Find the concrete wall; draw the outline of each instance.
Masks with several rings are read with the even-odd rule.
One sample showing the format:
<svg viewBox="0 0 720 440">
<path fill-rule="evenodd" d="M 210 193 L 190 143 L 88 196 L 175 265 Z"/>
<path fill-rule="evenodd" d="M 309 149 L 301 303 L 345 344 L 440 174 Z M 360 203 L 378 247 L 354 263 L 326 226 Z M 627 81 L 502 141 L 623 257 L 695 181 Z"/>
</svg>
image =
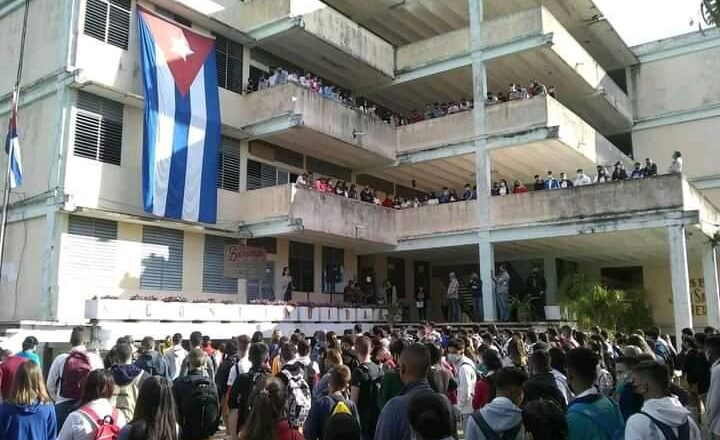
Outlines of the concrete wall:
<svg viewBox="0 0 720 440">
<path fill-rule="evenodd" d="M 472 138 L 474 134 L 474 121 L 472 112 L 463 112 L 444 117 L 426 120 L 397 128 L 397 153 L 406 153 L 415 150 L 419 150 L 441 146 L 450 143 L 457 142 Z"/>
<path fill-rule="evenodd" d="M 291 185 L 280 185 L 271 187 L 237 193 L 223 190 L 218 190 L 218 204 L 219 208 L 218 219 L 219 223 L 228 222 L 232 223 L 239 222 L 249 223 L 260 222 L 275 217 L 289 215 L 291 199 Z"/>
<path fill-rule="evenodd" d="M 679 176 L 661 176 L 651 179 L 617 182 L 553 191 L 541 191 L 490 198 L 490 222 L 497 226 L 515 224 L 523 224 L 543 221 L 571 219 L 576 218 L 630 213 L 636 211 L 651 210 L 667 208 L 681 208 L 683 204 L 683 185 Z"/>
<path fill-rule="evenodd" d="M 31 1 L 26 37 L 23 70 L 22 85 L 26 85 L 57 71 L 65 67 L 68 44 L 69 32 L 67 26 L 69 22 L 72 0 Z M 16 80 L 16 74 L 24 12 L 24 2 L 14 2 L 19 6 L 7 15 L 1 18 L 0 35 L 0 57 L 3 67 L 0 77 L 0 94 L 10 93 Z M 4 8 L 12 2 L 4 2 Z"/>
<path fill-rule="evenodd" d="M 479 209 L 477 200 L 476 201 L 460 202 L 402 210 L 396 212 L 398 234 L 404 237 L 409 237 L 429 234 L 462 231 L 479 227 Z"/>
<path fill-rule="evenodd" d="M 468 53 L 470 49 L 470 32 L 469 28 L 464 28 L 404 46 L 398 48 L 396 54 L 396 70 L 399 72 L 407 71 L 427 65 L 445 60 Z"/>
<path fill-rule="evenodd" d="M 363 240 L 377 243 L 396 244 L 396 232 L 395 215 L 396 211 L 360 201 L 317 192 L 309 190 L 295 188 L 293 192 L 292 205 L 290 211 L 290 217 L 296 219 L 302 219 L 304 230 L 343 237 Z"/>
</svg>

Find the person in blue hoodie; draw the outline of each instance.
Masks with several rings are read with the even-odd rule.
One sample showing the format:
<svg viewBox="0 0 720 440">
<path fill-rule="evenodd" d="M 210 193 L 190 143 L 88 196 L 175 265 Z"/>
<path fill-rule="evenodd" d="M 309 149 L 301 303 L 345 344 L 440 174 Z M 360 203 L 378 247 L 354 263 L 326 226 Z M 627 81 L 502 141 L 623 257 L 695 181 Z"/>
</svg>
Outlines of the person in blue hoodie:
<svg viewBox="0 0 720 440">
<path fill-rule="evenodd" d="M 18 368 L 15 378 L 14 387 L 9 399 L 0 406 L 0 439 L 7 440 L 55 440 L 57 428 L 54 406 L 46 387 L 40 367 L 35 362 L 25 362 Z"/>
<path fill-rule="evenodd" d="M 527 374 L 522 369 L 515 367 L 506 367 L 497 371 L 494 376 L 494 383 L 496 390 L 496 397 L 489 403 L 473 414 L 467 424 L 465 436 L 465 440 L 489 440 L 498 435 L 502 438 L 519 440 L 523 439 L 522 428 L 522 412 L 519 406 L 524 398 L 523 387 L 528 378 Z"/>
<path fill-rule="evenodd" d="M 305 440 L 320 440 L 324 439 L 325 426 L 332 415 L 337 411 L 335 406 L 344 404 L 356 420 L 358 427 L 360 426 L 360 419 L 355 404 L 348 396 L 347 390 L 351 379 L 351 373 L 348 367 L 343 365 L 338 365 L 328 372 L 329 376 L 329 384 L 328 395 L 322 396 L 316 399 L 313 403 L 308 416 L 304 424 L 303 433 Z"/>
</svg>

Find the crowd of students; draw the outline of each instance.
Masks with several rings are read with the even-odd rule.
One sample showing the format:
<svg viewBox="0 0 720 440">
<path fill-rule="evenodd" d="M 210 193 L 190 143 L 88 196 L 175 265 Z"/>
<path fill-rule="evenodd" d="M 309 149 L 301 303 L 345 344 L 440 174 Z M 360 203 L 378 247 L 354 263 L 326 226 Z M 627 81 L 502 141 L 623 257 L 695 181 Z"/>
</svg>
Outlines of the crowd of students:
<svg viewBox="0 0 720 440">
<path fill-rule="evenodd" d="M 526 87 L 514 82 L 509 84 L 508 89 L 504 92 L 500 92 L 496 94 L 492 92 L 488 92 L 486 96 L 485 105 L 490 106 L 505 102 L 527 99 L 531 99 L 537 96 L 544 96 L 548 95 L 554 98 L 556 97 L 555 87 L 551 85 L 549 87 L 535 80 L 532 80 L 527 87 Z"/>
<path fill-rule="evenodd" d="M 596 174 L 592 177 L 587 175 L 583 169 L 576 169 L 576 178 L 570 179 L 565 172 L 561 172 L 558 179 L 554 176 L 552 171 L 548 171 L 544 178 L 539 175 L 535 175 L 532 187 L 532 191 L 564 189 L 573 187 L 618 181 L 642 179 L 658 175 L 658 166 L 651 158 L 646 158 L 644 165 L 636 161 L 629 175 L 622 162 L 616 162 L 611 173 L 603 164 L 596 167 Z M 511 188 L 506 179 L 502 180 L 493 183 L 491 191 L 492 196 L 499 196 L 518 193 L 525 193 L 531 190 L 517 179 Z M 671 163 L 667 170 L 669 174 L 681 174 L 683 169 L 683 162 L 682 155 L 679 151 L 675 151 L 672 156 Z"/>
<path fill-rule="evenodd" d="M 586 334 L 566 326 L 541 332 L 498 331 L 497 327 L 437 328 L 431 324 L 410 328 L 375 327 L 365 333 L 359 324 L 340 335 L 318 331 L 310 338 L 298 330 L 287 338 L 276 331 L 267 343 L 260 331 L 217 344 L 195 331 L 186 342 L 179 333 L 160 344 L 146 336 L 137 347 L 131 337 L 123 337 L 103 358 L 86 348 L 87 338 L 82 327 L 72 331 L 70 351 L 59 355 L 51 364 L 46 387 L 36 353 L 37 339 L 27 339 L 23 351 L 15 355 L 5 354 L 0 365 L 0 386 L 3 402 L 0 406 L 0 436 L 3 440 L 104 439 L 190 440 L 211 438 L 224 425 L 226 438 L 248 440 L 435 440 L 456 439 L 460 433 L 466 440 L 516 439 L 537 440 L 677 439 L 700 440 L 702 426 L 716 438 L 720 433 L 720 335 L 712 327 L 699 334 L 685 328 L 679 350 L 658 328 L 610 336 L 596 327 Z"/>
</svg>

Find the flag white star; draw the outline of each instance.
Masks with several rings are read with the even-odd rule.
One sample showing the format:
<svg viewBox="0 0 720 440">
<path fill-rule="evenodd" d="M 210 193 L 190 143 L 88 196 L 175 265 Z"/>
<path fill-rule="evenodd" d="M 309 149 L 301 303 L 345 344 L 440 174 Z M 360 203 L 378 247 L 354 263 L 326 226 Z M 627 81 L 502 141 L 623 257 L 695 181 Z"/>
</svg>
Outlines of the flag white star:
<svg viewBox="0 0 720 440">
<path fill-rule="evenodd" d="M 172 43 L 171 52 L 181 57 L 183 61 L 187 61 L 187 57 L 194 53 L 190 47 L 188 42 L 184 35 L 180 35 L 180 37 L 172 37 Z"/>
</svg>

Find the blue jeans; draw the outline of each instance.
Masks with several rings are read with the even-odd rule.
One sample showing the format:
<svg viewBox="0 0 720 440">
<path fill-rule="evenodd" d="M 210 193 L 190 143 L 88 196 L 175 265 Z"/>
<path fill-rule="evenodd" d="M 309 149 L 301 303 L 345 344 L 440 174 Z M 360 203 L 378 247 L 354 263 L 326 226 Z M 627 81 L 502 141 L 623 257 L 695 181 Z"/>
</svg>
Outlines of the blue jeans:
<svg viewBox="0 0 720 440">
<path fill-rule="evenodd" d="M 459 299 L 448 299 L 449 313 L 448 322 L 460 322 L 460 314 L 461 312 Z"/>
<path fill-rule="evenodd" d="M 509 309 L 509 292 L 505 291 L 506 292 L 499 292 L 496 294 L 496 298 L 498 310 L 499 320 L 502 321 L 508 321 L 510 316 L 509 315 L 510 310 Z"/>
<path fill-rule="evenodd" d="M 473 312 L 475 321 L 479 322 L 483 322 L 484 318 L 483 299 L 481 295 L 480 297 L 473 297 Z"/>
</svg>

